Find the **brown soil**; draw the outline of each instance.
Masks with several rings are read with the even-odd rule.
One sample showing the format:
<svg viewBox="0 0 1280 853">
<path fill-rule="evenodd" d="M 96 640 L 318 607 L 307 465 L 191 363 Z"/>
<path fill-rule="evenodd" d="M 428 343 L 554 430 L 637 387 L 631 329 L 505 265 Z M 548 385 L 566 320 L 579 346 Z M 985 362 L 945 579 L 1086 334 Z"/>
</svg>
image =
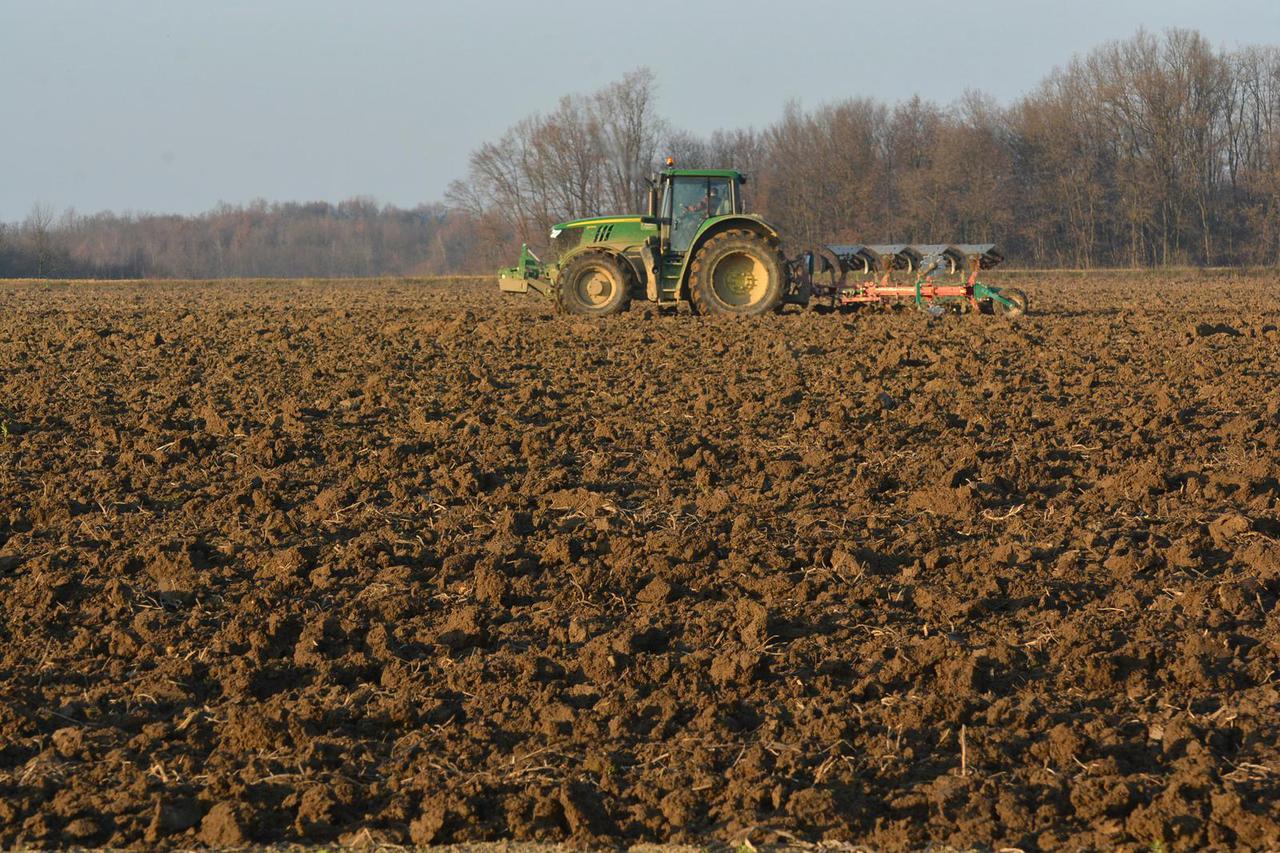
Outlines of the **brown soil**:
<svg viewBox="0 0 1280 853">
<path fill-rule="evenodd" d="M 1261 848 L 1280 844 L 1280 515 L 1280 406 L 1276 284 L 1268 279 L 1169 277 L 1021 279 L 1038 313 L 1018 321 L 883 310 L 717 322 L 640 310 L 601 323 L 551 317 L 545 303 L 500 295 L 492 284 L 382 282 L 0 286 L 0 846 L 161 846 L 307 842 L 443 843 L 507 839 L 580 843 L 846 840 L 891 849 L 926 846 Z"/>
</svg>

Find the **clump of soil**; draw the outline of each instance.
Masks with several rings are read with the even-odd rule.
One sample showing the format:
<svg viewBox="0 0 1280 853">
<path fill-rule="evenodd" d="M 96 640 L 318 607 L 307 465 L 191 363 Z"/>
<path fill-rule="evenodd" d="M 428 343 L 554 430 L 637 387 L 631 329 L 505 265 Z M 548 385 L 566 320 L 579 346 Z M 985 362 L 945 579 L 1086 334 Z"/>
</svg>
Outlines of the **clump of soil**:
<svg viewBox="0 0 1280 853">
<path fill-rule="evenodd" d="M 723 322 L 639 311 L 596 324 L 554 317 L 544 303 L 501 296 L 491 284 L 412 282 L 0 285 L 0 392 L 11 429 L 0 452 L 0 846 L 186 847 L 289 843 L 434 844 L 507 838 L 578 843 L 848 841 L 881 847 L 1262 848 L 1280 836 L 1277 598 L 1280 594 L 1280 403 L 1273 374 L 1279 334 L 1269 280 L 1069 280 L 1028 285 L 1038 313 L 1017 322 L 878 310 Z"/>
</svg>

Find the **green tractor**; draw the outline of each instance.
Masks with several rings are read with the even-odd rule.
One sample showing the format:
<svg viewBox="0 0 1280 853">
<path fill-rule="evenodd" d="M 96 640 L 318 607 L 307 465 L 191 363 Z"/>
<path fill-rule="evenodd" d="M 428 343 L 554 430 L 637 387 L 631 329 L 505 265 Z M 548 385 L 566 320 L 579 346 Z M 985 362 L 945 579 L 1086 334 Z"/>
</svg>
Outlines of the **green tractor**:
<svg viewBox="0 0 1280 853">
<path fill-rule="evenodd" d="M 779 232 L 757 215 L 744 212 L 742 189 L 747 177 L 734 170 L 686 170 L 669 168 L 650 179 L 647 214 L 581 218 L 555 225 L 549 235 L 558 260 L 546 265 L 524 246 L 517 266 L 501 271 L 499 285 L 504 292 L 537 293 L 553 298 L 561 313 L 602 316 L 625 311 L 634 297 L 665 306 L 687 300 L 696 314 L 757 316 L 790 303 L 806 305 L 813 301 L 835 308 L 850 309 L 869 303 L 910 301 L 919 309 L 935 312 L 955 310 L 1018 316 L 1027 311 L 1027 296 L 1020 291 L 990 287 L 978 281 L 979 272 L 1004 260 L 993 244 L 892 244 L 816 247 L 791 260 L 784 258 Z M 893 273 L 903 271 L 911 277 L 906 281 L 893 281 Z"/>
<path fill-rule="evenodd" d="M 557 224 L 550 232 L 558 263 L 544 266 L 525 246 L 518 265 L 499 274 L 502 291 L 524 293 L 532 290 L 553 298 L 561 312 L 584 315 L 609 315 L 625 310 L 633 297 L 641 296 L 660 305 L 672 305 L 686 298 L 697 313 L 753 315 L 775 310 L 786 298 L 787 271 L 778 232 L 757 215 L 743 212 L 742 188 L 746 176 L 732 170 L 666 170 L 651 180 L 647 214 L 585 218 Z"/>
</svg>

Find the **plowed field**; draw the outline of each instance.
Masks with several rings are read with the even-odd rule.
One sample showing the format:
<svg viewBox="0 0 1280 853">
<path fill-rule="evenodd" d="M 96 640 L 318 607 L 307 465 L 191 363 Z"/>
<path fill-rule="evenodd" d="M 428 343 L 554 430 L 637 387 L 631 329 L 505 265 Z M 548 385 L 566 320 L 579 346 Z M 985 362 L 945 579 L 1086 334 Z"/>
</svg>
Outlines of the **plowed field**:
<svg viewBox="0 0 1280 853">
<path fill-rule="evenodd" d="M 1277 283 L 1267 278 L 1162 277 L 1023 279 L 1036 313 L 1016 321 L 883 310 L 717 322 L 638 309 L 602 323 L 552 317 L 546 305 L 473 282 L 2 284 L 0 296 L 0 846 L 189 846 L 287 842 L 440 843 L 503 838 L 581 844 L 855 842 L 890 849 L 929 846 L 1257 848 L 1280 845 L 1280 381 Z"/>
</svg>

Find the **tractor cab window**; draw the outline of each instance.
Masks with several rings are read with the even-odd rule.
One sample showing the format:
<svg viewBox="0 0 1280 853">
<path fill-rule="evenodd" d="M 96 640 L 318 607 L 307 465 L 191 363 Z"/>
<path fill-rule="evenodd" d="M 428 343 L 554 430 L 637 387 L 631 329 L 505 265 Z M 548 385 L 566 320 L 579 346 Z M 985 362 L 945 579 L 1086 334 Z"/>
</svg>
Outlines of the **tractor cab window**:
<svg viewBox="0 0 1280 853">
<path fill-rule="evenodd" d="M 732 212 L 732 189 L 730 180 L 726 178 L 675 177 L 669 195 L 670 204 L 664 204 L 664 212 L 672 219 L 670 249 L 679 252 L 687 251 L 701 223 L 708 217 L 724 215 Z"/>
</svg>

